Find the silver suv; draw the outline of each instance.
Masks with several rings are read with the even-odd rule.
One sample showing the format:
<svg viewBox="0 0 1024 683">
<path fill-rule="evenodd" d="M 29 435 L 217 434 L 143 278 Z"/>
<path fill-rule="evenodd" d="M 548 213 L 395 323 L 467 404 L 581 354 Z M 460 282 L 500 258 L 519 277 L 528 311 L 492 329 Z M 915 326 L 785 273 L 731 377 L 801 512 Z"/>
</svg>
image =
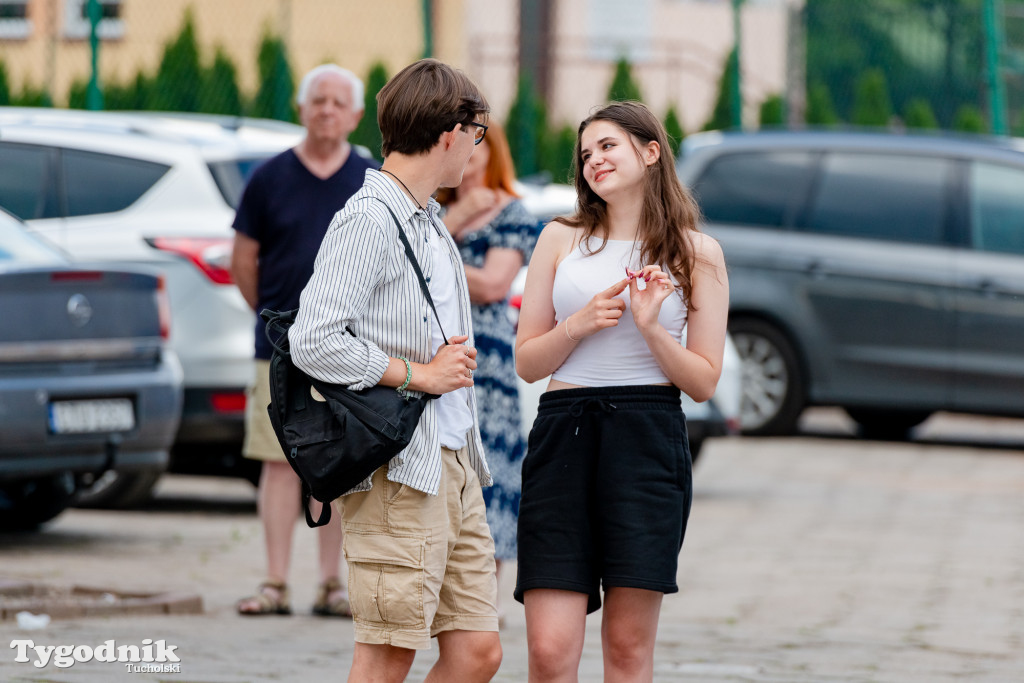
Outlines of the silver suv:
<svg viewBox="0 0 1024 683">
<path fill-rule="evenodd" d="M 729 327 L 744 363 L 742 426 L 750 434 L 790 434 L 805 405 L 843 406 L 867 437 L 901 438 L 936 410 L 1024 417 L 1024 185 L 1024 145 L 1020 140 L 837 132 L 783 132 L 747 134 L 699 133 L 686 139 L 678 168 L 681 179 L 694 189 L 706 219 L 706 229 L 722 243 L 729 269 L 731 297 Z"/>
<path fill-rule="evenodd" d="M 245 119 L 0 107 L 0 205 L 23 219 L 35 231 L 57 244 L 76 260 L 114 260 L 159 271 L 166 279 L 172 318 L 170 342 L 184 369 L 184 407 L 171 464 L 177 470 L 205 469 L 214 461 L 239 468 L 246 386 L 251 379 L 255 317 L 231 280 L 228 270 L 234 209 L 250 170 L 265 159 L 297 143 L 303 133 L 301 127 L 283 123 Z M 157 480 L 150 474 L 110 473 L 87 495 L 88 503 L 126 506 L 144 499 Z"/>
</svg>

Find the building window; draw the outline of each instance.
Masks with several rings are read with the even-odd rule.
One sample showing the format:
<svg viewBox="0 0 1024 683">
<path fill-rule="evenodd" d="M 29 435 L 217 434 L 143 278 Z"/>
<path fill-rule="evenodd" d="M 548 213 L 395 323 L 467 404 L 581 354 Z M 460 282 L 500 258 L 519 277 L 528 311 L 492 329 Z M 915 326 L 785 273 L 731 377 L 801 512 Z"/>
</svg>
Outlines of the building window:
<svg viewBox="0 0 1024 683">
<path fill-rule="evenodd" d="M 28 0 L 0 0 L 0 40 L 7 39 L 26 39 L 32 34 L 32 23 L 28 16 Z"/>
<path fill-rule="evenodd" d="M 65 14 L 64 37 L 74 39 L 84 39 L 89 37 L 90 31 L 90 24 L 88 10 L 89 0 L 65 0 Z M 121 17 L 122 7 L 122 0 L 99 0 L 101 16 L 97 31 L 100 39 L 118 39 L 123 37 L 124 25 Z"/>
</svg>

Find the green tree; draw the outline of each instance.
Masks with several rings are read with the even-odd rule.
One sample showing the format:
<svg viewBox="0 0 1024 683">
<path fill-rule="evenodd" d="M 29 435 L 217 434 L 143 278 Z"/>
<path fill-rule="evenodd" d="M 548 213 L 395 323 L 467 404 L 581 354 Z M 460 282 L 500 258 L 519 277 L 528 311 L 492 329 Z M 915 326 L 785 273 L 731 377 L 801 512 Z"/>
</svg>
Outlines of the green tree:
<svg viewBox="0 0 1024 683">
<path fill-rule="evenodd" d="M 12 93 L 10 104 L 13 106 L 32 107 L 53 107 L 52 100 L 48 92 L 42 87 L 37 88 L 26 82 L 19 93 L 15 94 Z"/>
<path fill-rule="evenodd" d="M 287 48 L 282 40 L 266 32 L 261 41 L 257 61 L 260 84 L 250 109 L 250 114 L 254 116 L 295 122 L 296 116 L 293 101 L 295 93 L 295 85 L 287 55 Z"/>
<path fill-rule="evenodd" d="M 988 132 L 988 126 L 982 113 L 977 106 L 969 104 L 963 104 L 957 111 L 954 118 L 953 128 L 958 131 L 973 133 L 983 133 Z"/>
<path fill-rule="evenodd" d="M 884 72 L 876 67 L 864 72 L 857 81 L 852 120 L 854 124 L 862 126 L 887 126 L 893 112 L 887 84 Z"/>
<path fill-rule="evenodd" d="M 1024 107 L 1019 112 L 1012 127 L 1011 134 L 1017 137 L 1024 137 Z"/>
<path fill-rule="evenodd" d="M 0 106 L 10 105 L 11 100 L 11 94 L 6 64 L 3 60 L 0 60 Z"/>
<path fill-rule="evenodd" d="M 191 10 L 186 10 L 182 27 L 177 36 L 165 46 L 155 79 L 151 103 L 152 108 L 158 110 L 192 112 L 199 111 L 199 97 L 200 85 L 203 76 Z"/>
<path fill-rule="evenodd" d="M 840 119 L 837 115 L 829 88 L 823 81 L 810 84 L 807 95 L 807 106 L 805 114 L 806 121 L 809 125 L 830 126 L 840 123 Z"/>
<path fill-rule="evenodd" d="M 671 105 L 667 112 L 663 123 L 667 133 L 673 145 L 673 149 L 674 153 L 678 152 L 680 145 L 685 137 L 685 132 L 678 116 L 674 105 Z"/>
<path fill-rule="evenodd" d="M 572 126 L 566 125 L 554 130 L 547 131 L 544 137 L 541 155 L 541 168 L 551 174 L 552 182 L 573 184 L 572 164 L 575 151 L 576 137 L 576 131 Z"/>
<path fill-rule="evenodd" d="M 76 79 L 71 84 L 69 88 L 68 101 L 68 109 L 86 109 L 88 85 L 88 79 Z"/>
<path fill-rule="evenodd" d="M 717 95 L 712 115 L 702 130 L 726 130 L 732 128 L 734 118 L 733 113 L 732 95 L 735 70 L 734 66 L 737 59 L 736 51 L 732 50 L 726 58 L 719 81 Z"/>
<path fill-rule="evenodd" d="M 768 97 L 761 103 L 759 113 L 759 119 L 761 127 L 778 126 L 785 125 L 783 100 L 781 96 L 777 94 Z"/>
<path fill-rule="evenodd" d="M 243 110 L 241 94 L 237 81 L 237 71 L 231 59 L 223 49 L 218 47 L 211 65 L 203 70 L 198 99 L 198 111 L 206 113 L 236 115 L 240 115 Z"/>
<path fill-rule="evenodd" d="M 377 95 L 387 82 L 389 77 L 385 65 L 379 61 L 371 66 L 365 84 L 364 113 L 357 127 L 349 139 L 354 143 L 362 145 L 369 149 L 378 160 L 382 160 L 382 138 L 377 119 Z"/>
<path fill-rule="evenodd" d="M 541 170 L 540 150 L 543 144 L 546 131 L 546 111 L 528 76 L 524 74 L 520 76 L 515 98 L 511 106 L 507 120 L 506 127 L 511 153 L 518 173 L 522 176 L 534 175 Z"/>
<path fill-rule="evenodd" d="M 815 0 L 805 4 L 807 39 L 807 83 L 825 82 L 833 94 L 837 110 L 844 119 L 850 119 L 855 95 L 852 85 L 860 74 L 870 67 L 884 65 L 895 110 L 905 111 L 908 100 L 922 96 L 932 102 L 940 122 L 948 126 L 959 103 L 980 102 L 984 94 L 984 60 L 981 0 L 856 0 Z"/>
<path fill-rule="evenodd" d="M 607 99 L 609 102 L 616 101 L 642 101 L 642 96 L 639 87 L 633 79 L 630 62 L 623 56 L 616 63 L 613 78 L 608 90 Z"/>
<path fill-rule="evenodd" d="M 144 110 L 148 108 L 153 100 L 154 79 L 146 75 L 143 71 L 139 70 L 133 79 L 122 85 L 116 83 L 107 85 L 104 89 L 104 99 L 105 107 L 109 110 Z"/>
<path fill-rule="evenodd" d="M 939 125 L 932 108 L 929 102 L 923 98 L 914 98 L 908 102 L 904 115 L 904 122 L 907 128 L 918 129 L 938 129 Z"/>
</svg>

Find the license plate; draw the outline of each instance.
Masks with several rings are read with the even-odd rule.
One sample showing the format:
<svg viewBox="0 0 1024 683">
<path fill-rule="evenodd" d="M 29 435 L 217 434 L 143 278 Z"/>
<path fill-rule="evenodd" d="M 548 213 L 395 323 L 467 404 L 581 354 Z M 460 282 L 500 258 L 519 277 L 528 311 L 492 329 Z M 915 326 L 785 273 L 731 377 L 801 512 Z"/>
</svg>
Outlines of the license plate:
<svg viewBox="0 0 1024 683">
<path fill-rule="evenodd" d="M 51 432 L 59 434 L 70 433 L 88 433 L 132 430 L 135 425 L 133 405 L 131 399 L 103 399 L 96 400 L 59 401 L 53 402 L 49 405 L 49 420 Z"/>
</svg>

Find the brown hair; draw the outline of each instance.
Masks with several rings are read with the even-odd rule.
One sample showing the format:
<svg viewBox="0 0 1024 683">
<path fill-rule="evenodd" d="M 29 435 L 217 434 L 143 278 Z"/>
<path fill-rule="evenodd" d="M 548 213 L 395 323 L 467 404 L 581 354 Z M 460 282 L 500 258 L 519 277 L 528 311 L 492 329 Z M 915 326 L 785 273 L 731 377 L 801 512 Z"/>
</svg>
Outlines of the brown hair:
<svg viewBox="0 0 1024 683">
<path fill-rule="evenodd" d="M 507 138 L 501 125 L 496 120 L 488 122 L 488 127 L 483 144 L 489 144 L 490 155 L 484 174 L 484 186 L 493 189 L 499 189 L 515 197 L 520 197 L 514 187 L 516 176 L 515 170 Z M 443 205 L 450 203 L 455 200 L 456 188 L 441 188 L 436 195 L 437 201 Z"/>
<path fill-rule="evenodd" d="M 603 225 L 607 215 L 607 204 L 592 189 L 584 177 L 581 156 L 581 137 L 585 129 L 594 121 L 609 121 L 630 136 L 638 158 L 641 152 L 636 143 L 643 147 L 653 140 L 660 146 L 660 158 L 646 170 L 643 186 L 643 204 L 637 232 L 641 246 L 640 253 L 641 263 L 663 265 L 675 277 L 685 301 L 689 302 L 692 288 L 692 277 L 695 261 L 692 233 L 697 232 L 700 213 L 697 203 L 678 179 L 675 169 L 674 157 L 664 126 L 643 103 L 631 101 L 622 101 L 606 105 L 586 119 L 579 125 L 572 166 L 578 198 L 576 215 L 554 219 L 571 227 L 583 228 L 584 239 L 594 236 Z M 596 251 L 603 249 L 607 241 L 607 234 L 603 234 L 604 241 Z"/>
<path fill-rule="evenodd" d="M 489 105 L 475 84 L 462 72 L 436 59 L 423 59 L 406 67 L 387 82 L 377 95 L 378 111 L 378 123 L 382 136 L 382 152 L 385 157 L 393 152 L 408 155 L 422 154 L 433 148 L 441 134 L 453 130 L 457 124 L 466 124 L 489 112 Z"/>
</svg>

